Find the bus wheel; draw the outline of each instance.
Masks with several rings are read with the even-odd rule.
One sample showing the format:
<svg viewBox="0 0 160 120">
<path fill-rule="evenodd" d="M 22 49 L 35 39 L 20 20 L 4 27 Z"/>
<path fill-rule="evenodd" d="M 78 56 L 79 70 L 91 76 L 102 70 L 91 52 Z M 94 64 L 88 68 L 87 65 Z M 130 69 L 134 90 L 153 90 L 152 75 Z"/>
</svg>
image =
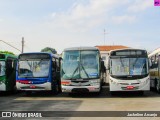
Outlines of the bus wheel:
<svg viewBox="0 0 160 120">
<path fill-rule="evenodd" d="M 58 85 L 58 93 L 62 93 L 62 90 L 61 85 Z"/>
<path fill-rule="evenodd" d="M 116 92 L 114 91 L 110 91 L 110 93 L 112 96 L 116 95 Z"/>
<path fill-rule="evenodd" d="M 156 80 L 156 89 L 159 94 L 160 92 L 160 87 L 159 89 L 160 84 L 159 80 Z"/>
<path fill-rule="evenodd" d="M 93 95 L 99 96 L 101 93 L 101 91 L 97 92 L 92 92 L 95 94 Z"/>
<path fill-rule="evenodd" d="M 61 84 L 59 81 L 58 88 L 58 93 L 62 93 L 62 89 Z"/>
<path fill-rule="evenodd" d="M 27 91 L 25 92 L 27 96 L 30 96 L 32 93 L 32 91 Z"/>
<path fill-rule="evenodd" d="M 67 94 L 70 96 L 73 96 L 75 94 L 71 92 Z"/>
<path fill-rule="evenodd" d="M 58 94 L 59 90 L 59 86 L 56 81 L 52 84 L 54 84 L 52 87 L 52 89 L 55 95 Z"/>
<path fill-rule="evenodd" d="M 13 93 L 17 93 L 17 89 L 16 84 L 13 88 Z"/>
<path fill-rule="evenodd" d="M 141 97 L 144 93 L 144 91 L 139 91 L 139 95 L 141 95 Z"/>
</svg>

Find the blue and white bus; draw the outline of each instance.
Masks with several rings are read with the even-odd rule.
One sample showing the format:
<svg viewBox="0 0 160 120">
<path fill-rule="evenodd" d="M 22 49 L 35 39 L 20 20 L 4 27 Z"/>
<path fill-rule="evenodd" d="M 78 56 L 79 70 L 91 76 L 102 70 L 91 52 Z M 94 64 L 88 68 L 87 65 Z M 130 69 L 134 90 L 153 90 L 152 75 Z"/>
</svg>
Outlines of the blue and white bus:
<svg viewBox="0 0 160 120">
<path fill-rule="evenodd" d="M 49 53 L 37 52 L 35 53 L 24 53 L 19 55 L 18 60 L 16 75 L 16 84 L 17 90 L 21 90 L 26 91 L 27 94 L 29 94 L 33 91 L 51 91 L 55 93 L 57 93 L 61 90 L 60 79 L 60 60 L 58 56 L 54 54 Z"/>
</svg>

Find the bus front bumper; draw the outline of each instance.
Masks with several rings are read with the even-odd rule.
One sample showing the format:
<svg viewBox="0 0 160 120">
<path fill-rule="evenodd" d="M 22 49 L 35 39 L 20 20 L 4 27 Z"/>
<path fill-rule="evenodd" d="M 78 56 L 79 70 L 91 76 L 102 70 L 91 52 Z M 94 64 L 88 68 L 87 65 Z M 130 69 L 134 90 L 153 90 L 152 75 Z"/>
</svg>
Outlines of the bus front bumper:
<svg viewBox="0 0 160 120">
<path fill-rule="evenodd" d="M 109 87 L 110 89 L 108 90 L 113 91 L 149 91 L 150 89 L 150 77 L 148 76 L 142 79 L 132 80 L 118 80 L 110 77 L 110 82 L 109 80 L 110 87 Z"/>
<path fill-rule="evenodd" d="M 70 93 L 79 92 L 100 92 L 100 85 L 96 86 L 63 86 L 62 84 L 62 92 Z"/>
<path fill-rule="evenodd" d="M 17 90 L 30 91 L 40 91 L 47 90 L 51 90 L 51 84 L 52 83 L 48 82 L 41 84 L 24 84 L 17 82 L 16 83 Z"/>
<path fill-rule="evenodd" d="M 0 91 L 6 91 L 6 85 L 3 83 L 1 83 L 0 86 Z"/>
</svg>

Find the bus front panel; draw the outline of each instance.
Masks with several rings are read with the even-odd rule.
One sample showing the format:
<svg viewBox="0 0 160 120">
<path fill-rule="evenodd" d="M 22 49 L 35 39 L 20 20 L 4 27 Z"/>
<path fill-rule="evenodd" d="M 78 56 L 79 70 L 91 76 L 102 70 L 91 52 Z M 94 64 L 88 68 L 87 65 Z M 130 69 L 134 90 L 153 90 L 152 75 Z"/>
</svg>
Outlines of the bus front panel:
<svg viewBox="0 0 160 120">
<path fill-rule="evenodd" d="M 52 90 L 51 87 L 52 76 L 51 71 L 52 73 L 51 66 L 51 59 L 49 55 L 47 54 L 34 54 L 30 53 L 32 54 L 22 54 L 19 56 L 19 60 L 17 68 L 18 69 L 17 72 L 16 85 L 18 90 L 34 91 L 47 90 Z"/>
<path fill-rule="evenodd" d="M 148 91 L 150 88 L 150 79 L 149 74 L 148 76 L 140 79 L 136 79 L 132 80 L 130 79 L 126 80 L 126 79 L 124 80 L 116 78 L 116 79 L 110 76 L 109 80 L 110 90 L 111 91 Z"/>
<path fill-rule="evenodd" d="M 95 50 L 84 50 L 80 51 L 78 50 L 74 50 L 72 51 L 65 51 L 63 54 L 62 59 L 63 57 L 61 72 L 61 78 L 62 92 L 72 92 L 76 91 L 93 92 L 99 92 L 101 87 L 101 82 L 100 75 L 101 77 L 100 70 L 100 58 L 99 51 Z"/>
</svg>

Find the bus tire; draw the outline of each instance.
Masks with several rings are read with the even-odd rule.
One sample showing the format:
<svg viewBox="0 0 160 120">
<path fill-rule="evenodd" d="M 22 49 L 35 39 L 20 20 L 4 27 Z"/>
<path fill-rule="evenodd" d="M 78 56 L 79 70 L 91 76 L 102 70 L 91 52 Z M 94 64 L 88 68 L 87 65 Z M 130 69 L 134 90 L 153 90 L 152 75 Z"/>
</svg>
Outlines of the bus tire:
<svg viewBox="0 0 160 120">
<path fill-rule="evenodd" d="M 160 92 L 160 86 L 159 88 L 160 84 L 160 81 L 158 80 L 156 80 L 156 90 L 159 94 Z"/>
<path fill-rule="evenodd" d="M 114 91 L 110 91 L 111 96 L 117 95 L 116 94 L 116 92 Z"/>
<path fill-rule="evenodd" d="M 75 94 L 71 92 L 67 94 L 70 96 L 73 96 Z"/>
<path fill-rule="evenodd" d="M 17 93 L 17 89 L 16 84 L 13 88 L 13 92 L 14 94 Z"/>
<path fill-rule="evenodd" d="M 61 84 L 59 81 L 58 88 L 58 93 L 62 93 L 62 89 Z"/>
<path fill-rule="evenodd" d="M 57 82 L 58 81 L 54 81 L 53 83 L 52 90 L 55 95 L 57 95 L 59 91 L 59 86 Z"/>
<path fill-rule="evenodd" d="M 144 95 L 144 91 L 139 91 L 139 95 L 142 95 L 140 96 Z"/>
<path fill-rule="evenodd" d="M 98 92 L 94 92 L 95 95 L 99 96 L 101 94 L 101 90 Z"/>
<path fill-rule="evenodd" d="M 32 91 L 25 91 L 25 93 L 28 97 L 29 96 L 32 94 Z"/>
</svg>

